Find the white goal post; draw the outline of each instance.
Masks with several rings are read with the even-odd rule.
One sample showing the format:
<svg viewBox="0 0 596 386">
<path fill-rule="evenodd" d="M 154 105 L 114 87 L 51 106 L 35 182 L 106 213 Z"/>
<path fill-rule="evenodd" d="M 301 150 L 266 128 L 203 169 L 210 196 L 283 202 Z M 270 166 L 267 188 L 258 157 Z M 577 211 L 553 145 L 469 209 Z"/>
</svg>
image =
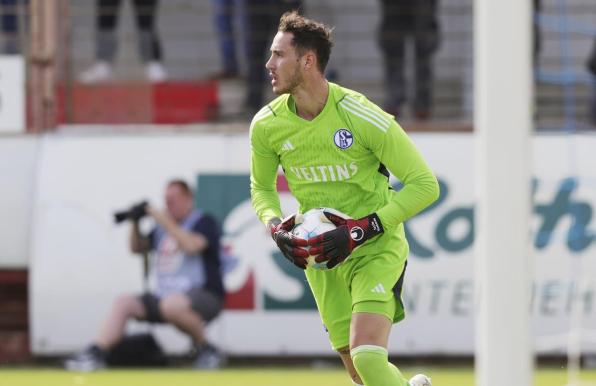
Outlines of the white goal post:
<svg viewBox="0 0 596 386">
<path fill-rule="evenodd" d="M 532 386 L 533 364 L 529 308 L 531 275 L 530 212 L 531 208 L 530 179 L 531 161 L 530 146 L 533 106 L 532 45 L 532 0 L 474 0 L 474 48 L 475 70 L 474 82 L 475 108 L 475 175 L 477 206 L 475 256 L 475 277 L 478 311 L 476 323 L 475 363 L 476 369 L 476 386 L 500 386 L 505 385 Z"/>
</svg>

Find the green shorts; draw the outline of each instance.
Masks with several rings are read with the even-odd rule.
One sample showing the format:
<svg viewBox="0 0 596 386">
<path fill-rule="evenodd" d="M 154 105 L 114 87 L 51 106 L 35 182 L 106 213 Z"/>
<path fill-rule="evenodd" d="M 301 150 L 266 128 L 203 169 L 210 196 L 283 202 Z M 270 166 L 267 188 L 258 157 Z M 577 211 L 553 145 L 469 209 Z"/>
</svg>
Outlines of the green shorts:
<svg viewBox="0 0 596 386">
<path fill-rule="evenodd" d="M 384 315 L 395 323 L 401 321 L 405 316 L 405 312 L 401 298 L 401 294 L 406 264 L 405 258 L 399 256 L 395 253 L 386 252 L 376 255 L 367 255 L 349 259 L 335 269 L 325 270 L 306 269 L 306 275 L 323 322 L 328 333 L 331 344 L 334 350 L 349 346 L 351 315 L 355 312 L 368 312 Z"/>
</svg>

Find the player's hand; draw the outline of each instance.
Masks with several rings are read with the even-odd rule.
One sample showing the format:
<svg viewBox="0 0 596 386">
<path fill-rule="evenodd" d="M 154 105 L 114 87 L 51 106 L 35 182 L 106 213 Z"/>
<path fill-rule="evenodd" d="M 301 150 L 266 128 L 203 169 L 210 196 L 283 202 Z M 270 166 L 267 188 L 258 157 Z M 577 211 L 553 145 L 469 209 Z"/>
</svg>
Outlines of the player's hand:
<svg viewBox="0 0 596 386">
<path fill-rule="evenodd" d="M 309 250 L 310 255 L 317 256 L 315 260 L 318 263 L 327 262 L 327 268 L 333 268 L 347 258 L 355 248 L 362 244 L 369 239 L 374 237 L 384 232 L 384 230 L 380 220 L 376 213 L 374 213 L 360 219 L 346 219 L 330 212 L 324 211 L 324 214 L 337 228 L 333 230 L 323 233 L 308 240 Z"/>
<path fill-rule="evenodd" d="M 298 267 L 302 269 L 306 269 L 309 253 L 305 248 L 308 244 L 307 240 L 299 238 L 290 233 L 295 224 L 295 214 L 282 220 L 278 218 L 273 218 L 268 225 L 271 235 L 285 258 Z"/>
</svg>

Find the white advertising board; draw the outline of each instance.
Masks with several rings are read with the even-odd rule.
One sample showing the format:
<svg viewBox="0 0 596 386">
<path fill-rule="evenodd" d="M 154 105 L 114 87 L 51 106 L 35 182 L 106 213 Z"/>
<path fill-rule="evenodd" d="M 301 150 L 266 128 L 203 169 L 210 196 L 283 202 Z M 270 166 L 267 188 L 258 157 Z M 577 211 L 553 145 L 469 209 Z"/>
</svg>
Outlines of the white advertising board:
<svg viewBox="0 0 596 386">
<path fill-rule="evenodd" d="M 32 202 L 34 197 L 34 184 L 35 178 L 38 142 L 35 136 L 12 135 L 0 138 L 0 236 L 0 269 L 26 269 L 28 265 L 29 255 Z"/>
<path fill-rule="evenodd" d="M 141 264 L 127 249 L 128 224 L 113 225 L 112 213 L 145 198 L 160 206 L 163 187 L 172 177 L 182 177 L 197 183 L 197 202 L 220 218 L 225 234 L 225 243 L 233 260 L 224 278 L 229 295 L 227 309 L 209 328 L 210 337 L 233 355 L 330 354 L 330 347 L 301 272 L 285 262 L 251 210 L 248 187 L 249 147 L 247 135 L 176 135 L 93 137 L 46 136 L 42 141 L 34 209 L 33 248 L 30 280 L 32 349 L 39 354 L 61 353 L 81 348 L 93 338 L 112 301 L 119 293 L 142 291 Z M 474 205 L 472 173 L 473 136 L 466 134 L 416 134 L 412 136 L 440 180 L 442 193 L 436 204 L 407 223 L 411 251 L 404 292 L 407 319 L 395 327 L 389 344 L 391 353 L 412 355 L 473 353 L 473 219 Z M 596 136 L 541 136 L 534 139 L 534 214 L 532 218 L 535 246 L 535 276 L 531 309 L 539 352 L 552 352 L 541 346 L 542 336 L 567 332 L 571 305 L 574 301 L 583 307 L 583 325 L 596 328 L 595 280 L 596 266 L 596 221 L 592 219 L 596 198 Z M 159 327 L 156 334 L 169 352 L 180 352 L 187 348 L 185 338 L 170 327 Z M 280 183 L 281 202 L 288 214 L 296 209 L 296 203 Z M 596 352 L 594 345 L 585 348 Z M 506 309 L 502 318 L 510 317 Z M 145 328 L 137 323 L 132 328 Z"/>
<path fill-rule="evenodd" d="M 23 58 L 21 56 L 7 55 L 0 55 L 0 134 L 4 133 L 25 132 L 25 83 L 24 79 L 25 67 Z"/>
</svg>

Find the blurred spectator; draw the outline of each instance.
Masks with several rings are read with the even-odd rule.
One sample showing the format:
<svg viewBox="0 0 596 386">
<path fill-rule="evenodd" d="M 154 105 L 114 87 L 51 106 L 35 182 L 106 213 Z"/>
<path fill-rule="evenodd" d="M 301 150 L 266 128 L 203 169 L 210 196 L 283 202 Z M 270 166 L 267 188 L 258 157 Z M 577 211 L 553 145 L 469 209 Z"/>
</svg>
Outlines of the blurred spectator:
<svg viewBox="0 0 596 386">
<path fill-rule="evenodd" d="M 245 103 L 246 111 L 251 115 L 255 113 L 263 106 L 264 92 L 266 73 L 263 65 L 263 61 L 267 55 L 271 38 L 277 27 L 281 16 L 284 12 L 298 9 L 302 10 L 302 0 L 245 0 L 246 14 L 246 47 L 248 63 L 247 64 L 247 93 Z"/>
<path fill-rule="evenodd" d="M 414 46 L 414 72 L 415 90 L 412 108 L 415 118 L 423 120 L 431 117 L 433 77 L 432 58 L 439 45 L 439 29 L 437 17 L 438 0 L 381 0 L 381 6 L 382 19 L 379 34 L 379 43 L 384 56 L 384 64 L 386 92 L 386 100 L 385 107 L 386 111 L 397 116 L 401 115 L 403 105 L 407 98 L 407 92 L 405 76 L 405 58 L 407 38 L 411 38 Z"/>
<path fill-rule="evenodd" d="M 126 324 L 129 319 L 145 320 L 154 323 L 170 323 L 192 338 L 196 355 L 195 368 L 217 368 L 223 364 L 224 357 L 217 349 L 206 341 L 204 330 L 205 325 L 218 315 L 223 305 L 224 292 L 220 267 L 219 248 L 220 235 L 216 222 L 210 215 L 193 208 L 193 195 L 188 185 L 182 180 L 173 180 L 167 186 L 165 193 L 166 212 L 159 211 L 148 205 L 141 211 L 152 217 L 156 225 L 147 237 L 142 236 L 139 230 L 139 216 L 133 216 L 130 238 L 130 249 L 136 253 L 154 252 L 153 269 L 152 274 L 155 279 L 155 292 L 138 295 L 127 294 L 120 297 L 114 304 L 93 344 L 64 363 L 68 370 L 89 371 L 105 367 L 105 359 L 109 350 L 122 340 Z"/>
<path fill-rule="evenodd" d="M 96 62 L 79 76 L 79 80 L 84 83 L 95 83 L 111 79 L 113 73 L 112 68 L 117 46 L 116 36 L 115 32 L 121 0 L 96 0 L 96 7 L 97 11 L 96 18 L 97 27 L 96 38 Z M 145 65 L 145 74 L 147 79 L 152 82 L 165 81 L 167 75 L 162 63 L 162 50 L 155 24 L 155 18 L 159 0 L 133 0 L 136 17 L 136 23 L 139 30 L 138 39 L 139 53 Z"/>
<path fill-rule="evenodd" d="M 596 126 L 596 38 L 595 36 L 593 43 L 591 54 L 588 59 L 587 66 L 588 70 L 592 77 L 592 90 L 590 112 L 590 120 L 592 125 Z"/>
<path fill-rule="evenodd" d="M 7 54 L 20 54 L 19 24 L 19 16 L 21 9 L 25 10 L 26 0 L 0 0 L 1 29 L 3 42 L 2 53 Z"/>
<path fill-rule="evenodd" d="M 533 41 L 533 53 L 534 65 L 537 66 L 539 57 L 542 47 L 542 38 L 541 29 L 538 20 L 538 16 L 539 18 L 542 8 L 542 0 L 533 0 L 533 15 L 534 19 L 533 26 L 533 34 L 534 32 Z"/>
<path fill-rule="evenodd" d="M 240 0 L 212 0 L 214 11 L 214 20 L 220 47 L 220 52 L 222 60 L 222 69 L 211 77 L 213 79 L 228 79 L 238 77 L 239 73 L 239 67 L 236 55 L 236 48 L 233 23 L 235 14 L 234 9 L 244 8 L 237 2 Z"/>
</svg>

